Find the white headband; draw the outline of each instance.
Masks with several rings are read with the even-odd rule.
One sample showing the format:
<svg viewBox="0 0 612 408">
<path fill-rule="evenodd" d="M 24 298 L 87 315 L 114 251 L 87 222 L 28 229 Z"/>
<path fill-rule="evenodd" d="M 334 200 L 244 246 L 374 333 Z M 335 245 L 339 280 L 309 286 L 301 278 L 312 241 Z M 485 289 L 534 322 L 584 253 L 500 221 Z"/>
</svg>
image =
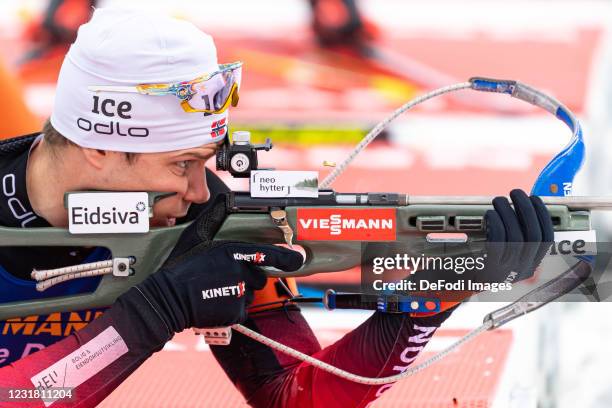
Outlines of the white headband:
<svg viewBox="0 0 612 408">
<path fill-rule="evenodd" d="M 213 39 L 190 23 L 148 12 L 120 9 L 97 9 L 90 22 L 80 27 L 77 38 L 65 58 L 59 75 L 51 123 L 56 130 L 79 146 L 97 149 L 139 153 L 171 151 L 195 147 L 222 140 L 227 132 L 227 112 L 206 116 L 202 113 L 185 113 L 176 96 L 152 96 L 129 93 L 88 91 L 89 86 L 110 85 L 114 86 L 185 81 L 218 69 L 216 50 Z"/>
</svg>

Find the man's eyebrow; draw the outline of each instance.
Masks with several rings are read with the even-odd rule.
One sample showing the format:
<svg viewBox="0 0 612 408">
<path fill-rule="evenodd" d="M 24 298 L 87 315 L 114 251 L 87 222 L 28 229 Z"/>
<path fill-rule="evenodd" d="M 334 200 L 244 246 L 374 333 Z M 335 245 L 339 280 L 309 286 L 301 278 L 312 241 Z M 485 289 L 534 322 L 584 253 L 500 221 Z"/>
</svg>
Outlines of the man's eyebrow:
<svg viewBox="0 0 612 408">
<path fill-rule="evenodd" d="M 213 156 L 216 152 L 215 150 L 211 150 L 209 154 L 205 154 L 198 152 L 184 152 L 172 157 L 174 159 L 185 156 L 190 156 L 205 160 L 208 159 Z"/>
</svg>

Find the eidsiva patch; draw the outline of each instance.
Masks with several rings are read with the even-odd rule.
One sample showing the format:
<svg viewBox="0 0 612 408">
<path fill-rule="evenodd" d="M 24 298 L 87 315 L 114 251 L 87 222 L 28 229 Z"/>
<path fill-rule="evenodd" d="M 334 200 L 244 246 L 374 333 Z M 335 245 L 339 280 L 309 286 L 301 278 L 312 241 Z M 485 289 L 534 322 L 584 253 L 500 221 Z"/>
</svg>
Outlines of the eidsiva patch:
<svg viewBox="0 0 612 408">
<path fill-rule="evenodd" d="M 348 208 L 342 209 L 314 208 L 298 208 L 297 213 L 297 239 L 305 241 L 345 240 L 364 241 L 396 241 L 396 212 L 395 208 L 357 209 Z"/>
<path fill-rule="evenodd" d="M 70 193 L 67 197 L 67 203 L 69 219 L 69 230 L 71 234 L 112 233 L 145 233 L 149 231 L 148 196 L 146 192 L 90 192 L 86 193 Z"/>
</svg>

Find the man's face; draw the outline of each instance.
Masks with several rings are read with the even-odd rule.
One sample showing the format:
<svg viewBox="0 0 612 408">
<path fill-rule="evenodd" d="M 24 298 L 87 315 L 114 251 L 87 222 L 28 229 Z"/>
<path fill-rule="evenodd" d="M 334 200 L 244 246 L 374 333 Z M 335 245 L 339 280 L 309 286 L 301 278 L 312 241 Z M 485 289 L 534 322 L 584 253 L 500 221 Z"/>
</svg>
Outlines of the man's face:
<svg viewBox="0 0 612 408">
<path fill-rule="evenodd" d="M 99 181 L 103 186 L 98 188 L 117 191 L 144 191 L 175 192 L 175 195 L 159 200 L 154 206 L 154 215 L 150 222 L 151 226 L 173 226 L 178 218 L 185 216 L 191 204 L 206 202 L 210 196 L 205 177 L 205 163 L 216 154 L 218 144 L 208 144 L 200 147 L 162 153 L 146 153 L 138 154 L 134 161 L 130 164 L 123 153 L 109 152 L 109 160 L 101 171 Z"/>
</svg>

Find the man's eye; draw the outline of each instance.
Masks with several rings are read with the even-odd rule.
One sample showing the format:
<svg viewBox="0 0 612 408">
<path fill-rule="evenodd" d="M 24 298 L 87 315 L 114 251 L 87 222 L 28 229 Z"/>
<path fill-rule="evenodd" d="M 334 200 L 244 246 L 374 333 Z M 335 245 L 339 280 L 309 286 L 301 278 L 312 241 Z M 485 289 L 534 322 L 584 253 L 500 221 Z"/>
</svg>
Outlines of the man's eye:
<svg viewBox="0 0 612 408">
<path fill-rule="evenodd" d="M 176 163 L 177 166 L 182 169 L 187 169 L 189 165 L 189 161 L 180 161 Z"/>
</svg>

